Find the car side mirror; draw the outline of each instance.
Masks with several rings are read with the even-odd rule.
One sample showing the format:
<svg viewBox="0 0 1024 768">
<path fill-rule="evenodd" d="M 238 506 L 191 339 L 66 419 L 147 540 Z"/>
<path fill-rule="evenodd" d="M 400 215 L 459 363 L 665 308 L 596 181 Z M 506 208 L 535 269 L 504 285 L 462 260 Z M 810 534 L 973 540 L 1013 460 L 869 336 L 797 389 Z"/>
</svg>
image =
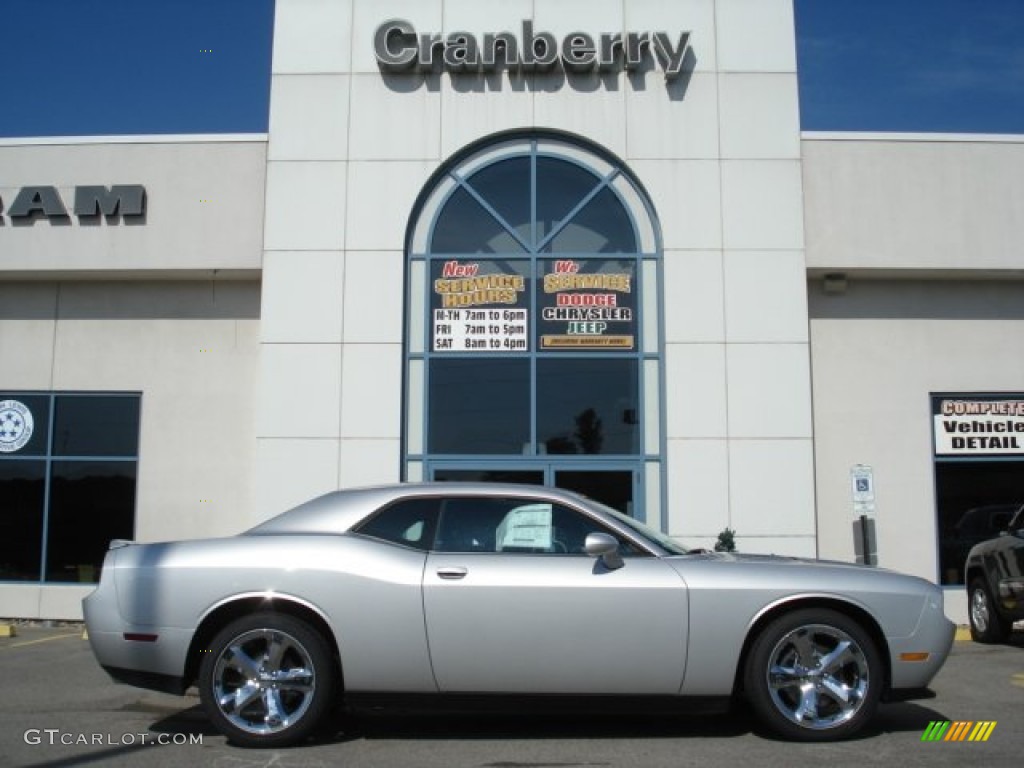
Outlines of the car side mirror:
<svg viewBox="0 0 1024 768">
<path fill-rule="evenodd" d="M 606 533 L 596 532 L 587 534 L 584 544 L 585 551 L 589 556 L 600 558 L 601 562 L 610 570 L 615 570 L 624 567 L 624 561 L 619 552 L 619 543 L 614 537 Z"/>
</svg>

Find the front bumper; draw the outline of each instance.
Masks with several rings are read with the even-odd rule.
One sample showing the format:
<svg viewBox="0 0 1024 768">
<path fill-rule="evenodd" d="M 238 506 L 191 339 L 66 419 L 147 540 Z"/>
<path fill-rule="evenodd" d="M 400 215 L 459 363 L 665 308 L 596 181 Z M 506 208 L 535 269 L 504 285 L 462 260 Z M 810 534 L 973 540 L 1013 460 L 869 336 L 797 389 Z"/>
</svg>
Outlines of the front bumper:
<svg viewBox="0 0 1024 768">
<path fill-rule="evenodd" d="M 952 647 L 957 626 L 944 616 L 940 599 L 937 605 L 931 601 L 927 602 L 917 627 L 910 636 L 903 638 L 888 638 L 891 663 L 891 692 L 890 699 L 895 700 L 911 695 L 910 691 L 925 689 L 944 664 Z M 927 654 L 927 658 L 920 660 L 906 660 L 904 654 Z"/>
</svg>

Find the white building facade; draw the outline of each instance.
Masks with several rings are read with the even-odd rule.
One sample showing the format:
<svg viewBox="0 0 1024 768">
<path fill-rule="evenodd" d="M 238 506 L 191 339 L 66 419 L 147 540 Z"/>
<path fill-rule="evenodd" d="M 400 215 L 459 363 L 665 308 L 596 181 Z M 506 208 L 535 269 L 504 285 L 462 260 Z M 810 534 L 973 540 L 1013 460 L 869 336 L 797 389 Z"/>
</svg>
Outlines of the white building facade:
<svg viewBox="0 0 1024 768">
<path fill-rule="evenodd" d="M 0 617 L 77 618 L 109 538 L 152 540 L 230 535 L 312 496 L 341 487 L 405 480 L 506 479 L 580 489 L 701 547 L 733 528 L 740 550 L 853 560 L 861 550 L 860 514 L 873 519 L 873 562 L 950 584 L 947 612 L 964 619 L 955 561 L 963 512 L 1024 499 L 1015 430 L 986 432 L 985 422 L 1014 423 L 1024 387 L 1021 257 L 1024 145 L 1019 137 L 801 135 L 791 0 L 416 0 L 277 0 L 268 135 L 9 140 L 0 144 L 0 472 L 6 508 L 0 512 Z M 874 493 L 853 498 L 854 469 Z"/>
</svg>

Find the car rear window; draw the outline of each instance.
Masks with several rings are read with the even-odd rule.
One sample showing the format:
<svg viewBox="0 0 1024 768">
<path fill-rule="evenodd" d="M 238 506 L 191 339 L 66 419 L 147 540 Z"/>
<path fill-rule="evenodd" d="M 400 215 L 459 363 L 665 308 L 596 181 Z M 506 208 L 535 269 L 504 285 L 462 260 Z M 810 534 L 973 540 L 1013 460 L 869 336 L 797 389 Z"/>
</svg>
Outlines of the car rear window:
<svg viewBox="0 0 1024 768">
<path fill-rule="evenodd" d="M 401 500 L 378 511 L 353 529 L 355 533 L 404 546 L 427 551 L 432 546 L 438 513 L 439 500 L 435 498 L 414 498 Z"/>
</svg>

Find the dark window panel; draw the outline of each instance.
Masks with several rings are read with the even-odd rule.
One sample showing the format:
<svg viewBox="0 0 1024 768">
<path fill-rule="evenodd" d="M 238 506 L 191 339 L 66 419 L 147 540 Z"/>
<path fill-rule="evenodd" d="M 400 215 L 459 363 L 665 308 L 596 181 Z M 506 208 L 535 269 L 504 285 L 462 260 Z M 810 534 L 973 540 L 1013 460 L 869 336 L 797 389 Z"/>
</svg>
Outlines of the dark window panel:
<svg viewBox="0 0 1024 768">
<path fill-rule="evenodd" d="M 469 183 L 525 242 L 531 243 L 531 224 L 530 157 L 519 157 L 497 162 L 485 167 L 470 177 Z"/>
<path fill-rule="evenodd" d="M 622 203 L 611 189 L 605 188 L 594 197 L 552 240 L 543 250 L 547 253 L 634 253 L 639 250 L 631 221 Z"/>
<path fill-rule="evenodd" d="M 465 189 L 459 188 L 451 196 L 442 209 L 435 223 L 431 245 L 431 252 L 436 253 L 466 254 L 485 253 L 522 253 L 523 249 L 509 232 L 474 198 Z"/>
<path fill-rule="evenodd" d="M 52 482 L 47 532 L 48 540 L 46 579 L 52 582 L 96 582 L 110 540 L 118 538 L 133 539 L 136 484 L 136 462 L 56 461 L 51 465 Z"/>
<path fill-rule="evenodd" d="M 451 482 L 484 482 L 544 485 L 544 473 L 540 470 L 511 470 L 499 469 L 483 470 L 461 469 L 436 469 L 433 474 L 434 481 Z"/>
<path fill-rule="evenodd" d="M 557 470 L 555 474 L 555 486 L 576 492 L 607 505 L 625 514 L 632 514 L 633 500 L 633 472 L 628 470 L 617 471 Z"/>
<path fill-rule="evenodd" d="M 601 181 L 596 175 L 570 162 L 540 156 L 537 160 L 537 197 L 538 243 L 572 212 Z"/>
<path fill-rule="evenodd" d="M 938 526 L 940 582 L 944 584 L 962 584 L 967 555 L 973 545 L 998 536 L 1008 523 L 1013 510 L 1024 503 L 1024 461 L 946 461 L 935 463 L 935 473 Z"/>
<path fill-rule="evenodd" d="M 56 401 L 53 455 L 74 456 L 136 456 L 138 452 L 139 418 L 139 398 L 134 396 L 58 396 Z"/>
<path fill-rule="evenodd" d="M 40 577 L 45 487 L 45 462 L 41 461 L 0 459 L 0 539 L 0 581 L 38 581 Z"/>
<path fill-rule="evenodd" d="M 634 454 L 639 452 L 640 440 L 639 428 L 638 363 L 633 359 L 566 358 L 537 360 L 537 420 L 538 452 L 550 454 Z"/>
<path fill-rule="evenodd" d="M 503 359 L 487 357 L 476 357 L 472 359 L 435 359 L 430 362 L 429 377 L 429 421 L 428 452 L 438 454 L 522 454 L 524 445 L 530 441 L 529 361 L 525 359 Z"/>
</svg>

